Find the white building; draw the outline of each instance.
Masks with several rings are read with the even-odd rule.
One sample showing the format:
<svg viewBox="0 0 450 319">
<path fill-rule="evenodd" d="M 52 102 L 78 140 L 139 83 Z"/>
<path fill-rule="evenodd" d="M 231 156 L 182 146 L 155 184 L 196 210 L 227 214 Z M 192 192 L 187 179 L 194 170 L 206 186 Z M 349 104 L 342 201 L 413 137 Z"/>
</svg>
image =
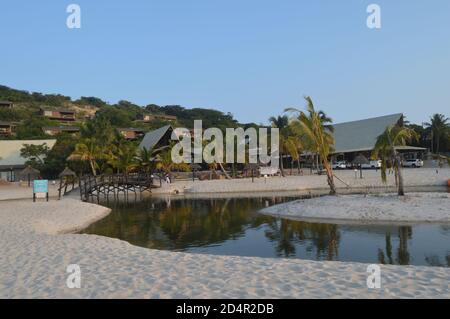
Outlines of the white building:
<svg viewBox="0 0 450 319">
<path fill-rule="evenodd" d="M 48 140 L 0 140 L 0 180 L 17 181 L 18 177 L 18 173 L 25 168 L 25 162 L 28 160 L 20 156 L 20 152 L 25 144 L 39 145 L 46 144 L 50 149 L 55 145 L 56 141 L 55 139 Z"/>
</svg>

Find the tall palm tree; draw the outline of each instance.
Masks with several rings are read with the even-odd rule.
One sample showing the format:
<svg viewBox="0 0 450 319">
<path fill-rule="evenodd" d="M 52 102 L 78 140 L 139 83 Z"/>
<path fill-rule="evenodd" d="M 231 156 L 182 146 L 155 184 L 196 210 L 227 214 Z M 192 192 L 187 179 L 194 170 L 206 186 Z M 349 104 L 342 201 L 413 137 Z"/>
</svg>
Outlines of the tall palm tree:
<svg viewBox="0 0 450 319">
<path fill-rule="evenodd" d="M 283 159 L 283 154 L 285 154 L 287 149 L 288 130 L 289 126 L 289 120 L 288 116 L 284 115 L 285 116 L 270 117 L 269 120 L 272 126 L 279 129 L 279 144 L 280 148 L 279 152 L 280 160 L 279 158 L 280 165 L 280 169 L 282 176 L 285 176 L 284 172 Z"/>
<path fill-rule="evenodd" d="M 148 174 L 150 174 L 155 167 L 155 155 L 148 149 L 144 147 L 137 154 L 135 159 L 139 168 L 139 169 Z"/>
<path fill-rule="evenodd" d="M 76 144 L 75 149 L 72 153 L 68 158 L 68 160 L 74 160 L 85 161 L 89 162 L 90 167 L 93 175 L 96 176 L 97 174 L 97 170 L 99 167 L 97 161 L 104 157 L 103 152 L 101 148 L 98 144 L 96 139 L 92 138 L 84 138 L 80 143 Z"/>
<path fill-rule="evenodd" d="M 291 134 L 287 139 L 286 142 L 286 147 L 287 153 L 291 156 L 292 160 L 293 161 L 297 161 L 298 166 L 298 170 L 300 170 L 300 155 L 303 148 L 303 144 L 300 137 L 296 136 L 292 131 Z M 291 175 L 292 173 L 292 165 L 291 167 Z"/>
<path fill-rule="evenodd" d="M 171 150 L 170 149 L 166 149 L 158 154 L 157 156 L 158 160 L 156 164 L 156 168 L 162 170 L 167 173 L 169 173 L 174 170 L 182 171 L 186 172 L 190 171 L 190 166 L 189 164 L 184 162 L 180 163 L 174 163 L 172 160 L 171 154 Z"/>
<path fill-rule="evenodd" d="M 136 145 L 129 143 L 123 143 L 112 148 L 109 153 L 107 162 L 114 168 L 116 169 L 118 173 L 122 173 L 127 174 L 138 166 L 136 159 Z"/>
<path fill-rule="evenodd" d="M 387 173 L 388 164 L 390 164 L 394 171 L 397 183 L 398 191 L 398 196 L 404 196 L 404 185 L 401 164 L 401 158 L 399 153 L 397 152 L 396 147 L 401 146 L 405 146 L 407 142 L 418 138 L 418 134 L 412 129 L 396 125 L 387 127 L 385 131 L 378 137 L 372 155 L 375 158 L 380 158 L 382 162 L 381 170 L 381 177 L 383 182 L 386 183 L 387 179 Z"/>
<path fill-rule="evenodd" d="M 440 148 L 440 142 L 442 138 L 449 134 L 450 125 L 449 124 L 450 119 L 444 115 L 442 114 L 434 114 L 430 119 L 430 123 L 425 123 L 425 126 L 429 128 L 431 130 L 432 136 L 432 150 L 434 145 L 436 146 L 435 151 L 436 154 L 439 154 Z"/>
<path fill-rule="evenodd" d="M 307 103 L 306 112 L 293 108 L 286 109 L 287 112 L 292 111 L 300 113 L 298 120 L 301 131 L 304 136 L 309 142 L 314 152 L 318 155 L 327 174 L 327 182 L 330 188 L 330 195 L 336 195 L 336 188 L 334 182 L 334 176 L 332 168 L 329 161 L 329 157 L 332 151 L 334 143 L 333 128 L 331 125 L 332 121 L 323 111 L 316 111 L 312 100 L 308 95 L 305 99 Z"/>
</svg>

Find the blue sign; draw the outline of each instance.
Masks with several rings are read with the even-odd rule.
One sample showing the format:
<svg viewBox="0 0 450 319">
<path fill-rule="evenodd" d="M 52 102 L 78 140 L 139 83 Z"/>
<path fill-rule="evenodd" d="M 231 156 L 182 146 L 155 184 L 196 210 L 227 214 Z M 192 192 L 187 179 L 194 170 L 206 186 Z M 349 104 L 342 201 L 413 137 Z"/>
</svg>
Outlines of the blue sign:
<svg viewBox="0 0 450 319">
<path fill-rule="evenodd" d="M 34 180 L 33 183 L 33 192 L 36 193 L 48 193 L 48 180 Z"/>
</svg>

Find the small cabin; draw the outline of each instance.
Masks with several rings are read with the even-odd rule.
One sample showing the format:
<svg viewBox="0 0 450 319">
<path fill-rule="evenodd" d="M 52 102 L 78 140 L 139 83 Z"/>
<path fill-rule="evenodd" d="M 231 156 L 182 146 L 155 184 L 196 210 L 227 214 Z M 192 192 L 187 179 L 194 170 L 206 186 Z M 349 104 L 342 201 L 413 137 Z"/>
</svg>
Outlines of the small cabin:
<svg viewBox="0 0 450 319">
<path fill-rule="evenodd" d="M 11 136 L 15 135 L 17 126 L 15 123 L 10 122 L 6 122 L 0 121 L 0 136 Z"/>
<path fill-rule="evenodd" d="M 152 122 L 158 120 L 165 121 L 169 121 L 169 122 L 178 120 L 177 119 L 177 117 L 175 116 L 160 114 L 144 114 L 140 116 L 139 115 L 138 120 L 145 122 Z"/>
<path fill-rule="evenodd" d="M 12 109 L 13 107 L 13 102 L 5 101 L 0 101 L 0 109 Z"/>
<path fill-rule="evenodd" d="M 117 131 L 127 140 L 135 140 L 144 137 L 145 133 L 146 132 L 142 129 L 132 128 L 117 128 Z"/>
<path fill-rule="evenodd" d="M 48 110 L 50 109 L 41 108 L 40 111 L 40 115 L 41 115 L 51 120 L 53 120 L 61 122 L 74 122 L 76 119 L 75 115 L 75 111 L 73 111 L 68 109 L 64 109 Z"/>
<path fill-rule="evenodd" d="M 44 127 L 42 128 L 44 133 L 48 135 L 53 136 L 63 133 L 74 134 L 79 132 L 80 130 L 80 128 L 79 127 L 67 126 L 51 126 L 49 127 Z"/>
</svg>

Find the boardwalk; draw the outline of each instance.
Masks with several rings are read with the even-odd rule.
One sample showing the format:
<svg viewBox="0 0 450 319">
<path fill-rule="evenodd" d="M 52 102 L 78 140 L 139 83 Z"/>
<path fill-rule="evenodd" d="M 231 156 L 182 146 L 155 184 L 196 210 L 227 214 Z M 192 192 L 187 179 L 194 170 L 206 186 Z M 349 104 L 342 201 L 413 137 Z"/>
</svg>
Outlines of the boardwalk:
<svg viewBox="0 0 450 319">
<path fill-rule="evenodd" d="M 145 173 L 134 173 L 130 174 L 125 174 L 103 175 L 94 176 L 90 175 L 81 177 L 79 180 L 79 187 L 81 200 L 86 201 L 93 200 L 94 198 L 99 202 L 102 197 L 108 200 L 112 196 L 115 200 L 122 196 L 126 199 L 133 193 L 136 199 L 139 193 L 141 197 L 143 192 L 147 191 L 151 192 L 152 187 L 153 188 L 161 187 L 153 184 L 153 176 Z"/>
</svg>

